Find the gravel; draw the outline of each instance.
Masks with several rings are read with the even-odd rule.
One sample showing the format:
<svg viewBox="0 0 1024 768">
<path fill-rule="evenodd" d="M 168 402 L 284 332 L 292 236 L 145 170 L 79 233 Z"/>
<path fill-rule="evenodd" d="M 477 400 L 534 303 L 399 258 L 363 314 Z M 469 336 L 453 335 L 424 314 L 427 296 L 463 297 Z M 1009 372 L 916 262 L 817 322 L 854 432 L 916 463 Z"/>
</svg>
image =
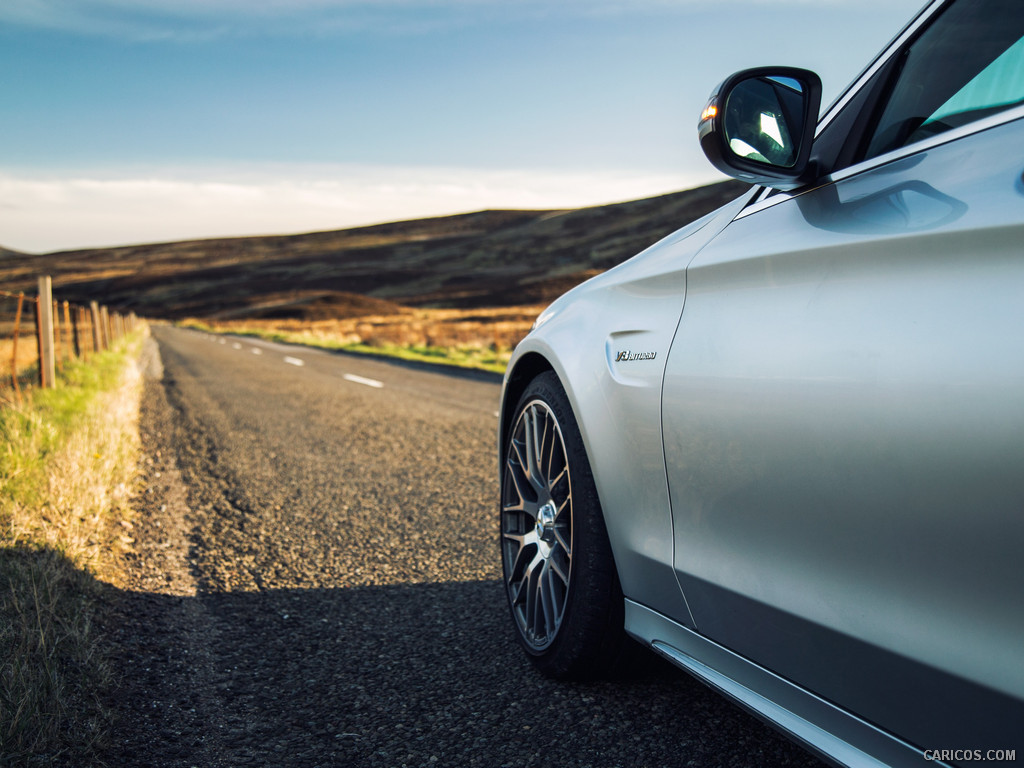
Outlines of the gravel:
<svg viewBox="0 0 1024 768">
<path fill-rule="evenodd" d="M 684 674 L 654 661 L 626 680 L 586 684 L 556 683 L 537 675 L 517 647 L 504 601 L 497 549 L 495 438 L 498 385 L 342 356 L 279 347 L 243 341 L 240 350 L 197 333 L 157 327 L 155 344 L 147 348 L 147 380 L 142 407 L 143 469 L 129 588 L 117 594 L 111 624 L 122 682 L 112 703 L 118 720 L 106 763 L 124 766 L 556 766 L 631 767 L 820 765 L 811 756 Z M 384 382 L 383 388 L 361 387 L 342 378 L 347 373 Z M 280 364 L 285 354 L 304 360 L 302 366 Z"/>
</svg>

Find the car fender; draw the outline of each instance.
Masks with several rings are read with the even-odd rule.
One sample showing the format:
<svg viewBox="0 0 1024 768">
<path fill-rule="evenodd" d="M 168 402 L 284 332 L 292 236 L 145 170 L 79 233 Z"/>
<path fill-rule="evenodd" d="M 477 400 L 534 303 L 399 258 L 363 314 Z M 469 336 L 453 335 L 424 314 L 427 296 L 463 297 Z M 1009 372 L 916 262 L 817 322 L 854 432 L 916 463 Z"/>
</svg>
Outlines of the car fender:
<svg viewBox="0 0 1024 768">
<path fill-rule="evenodd" d="M 661 393 L 665 363 L 683 307 L 687 266 L 696 254 L 733 219 L 757 190 L 752 189 L 736 200 L 664 238 L 630 260 L 576 287 L 541 313 L 533 330 L 517 347 L 507 369 L 503 386 L 499 455 L 504 462 L 504 447 L 519 396 L 530 379 L 542 370 L 553 369 L 564 387 L 580 429 L 602 506 L 623 591 L 626 596 L 638 595 L 643 584 L 646 604 L 692 627 L 692 621 L 672 570 L 672 525 L 661 429 Z M 658 593 L 651 595 L 651 584 L 665 585 Z"/>
</svg>

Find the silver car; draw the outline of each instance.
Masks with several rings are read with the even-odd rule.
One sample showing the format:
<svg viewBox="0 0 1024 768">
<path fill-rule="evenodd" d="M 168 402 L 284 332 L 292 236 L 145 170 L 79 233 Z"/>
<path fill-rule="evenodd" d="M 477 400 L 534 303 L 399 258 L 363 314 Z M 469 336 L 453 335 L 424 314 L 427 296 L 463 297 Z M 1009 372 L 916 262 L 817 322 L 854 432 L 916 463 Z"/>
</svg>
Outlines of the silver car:
<svg viewBox="0 0 1024 768">
<path fill-rule="evenodd" d="M 548 308 L 516 351 L 505 376 L 500 427 L 501 557 L 511 617 L 521 646 L 543 673 L 565 679 L 598 676 L 614 666 L 631 636 L 745 706 L 827 759 L 843 766 L 949 764 L 1024 760 L 1024 8 L 1022 0 L 936 0 L 925 7 L 819 120 L 820 80 L 810 71 L 773 66 L 737 73 L 716 89 L 698 123 L 699 142 L 714 166 L 753 185 L 745 195 L 567 294 Z"/>
</svg>

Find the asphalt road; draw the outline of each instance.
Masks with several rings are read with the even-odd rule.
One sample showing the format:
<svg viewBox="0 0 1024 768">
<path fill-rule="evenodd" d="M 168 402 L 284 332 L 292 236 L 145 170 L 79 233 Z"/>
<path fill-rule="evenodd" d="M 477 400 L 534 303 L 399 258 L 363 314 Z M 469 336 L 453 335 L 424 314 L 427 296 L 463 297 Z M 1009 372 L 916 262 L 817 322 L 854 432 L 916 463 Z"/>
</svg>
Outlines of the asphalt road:
<svg viewBox="0 0 1024 768">
<path fill-rule="evenodd" d="M 111 764 L 167 766 L 549 766 L 638 767 L 820 765 L 805 752 L 689 677 L 659 663 L 624 680 L 586 684 L 562 684 L 539 677 L 517 648 L 504 602 L 497 545 L 497 382 L 412 369 L 407 365 L 155 326 L 159 357 L 149 350 L 142 428 L 146 465 L 129 587 L 118 591 L 112 626 L 119 643 L 122 686 L 113 706 L 121 718 L 107 758 Z"/>
</svg>

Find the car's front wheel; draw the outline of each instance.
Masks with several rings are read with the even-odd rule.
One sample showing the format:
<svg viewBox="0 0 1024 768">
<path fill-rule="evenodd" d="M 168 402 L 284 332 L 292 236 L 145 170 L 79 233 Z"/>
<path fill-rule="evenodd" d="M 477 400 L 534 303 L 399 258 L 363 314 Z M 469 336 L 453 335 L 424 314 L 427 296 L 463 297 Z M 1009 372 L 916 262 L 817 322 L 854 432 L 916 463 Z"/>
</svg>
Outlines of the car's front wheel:
<svg viewBox="0 0 1024 768">
<path fill-rule="evenodd" d="M 504 448 L 501 491 L 501 549 L 506 593 L 520 644 L 540 671 L 553 677 L 579 679 L 603 676 L 616 664 L 626 641 L 623 625 L 623 599 L 597 493 L 579 429 L 566 395 L 554 373 L 546 372 L 532 381 L 519 399 Z"/>
</svg>

